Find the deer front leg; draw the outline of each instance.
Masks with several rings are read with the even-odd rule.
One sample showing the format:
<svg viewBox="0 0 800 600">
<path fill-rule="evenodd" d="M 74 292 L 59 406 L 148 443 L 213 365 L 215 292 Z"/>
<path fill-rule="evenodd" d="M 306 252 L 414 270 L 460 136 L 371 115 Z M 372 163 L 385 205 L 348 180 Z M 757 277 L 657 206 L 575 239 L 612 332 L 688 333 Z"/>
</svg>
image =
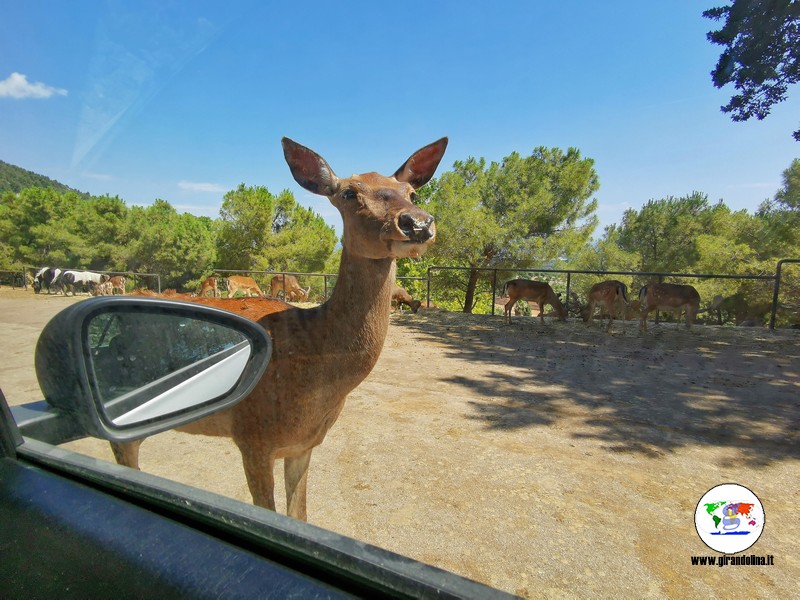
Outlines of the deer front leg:
<svg viewBox="0 0 800 600">
<path fill-rule="evenodd" d="M 253 504 L 275 511 L 274 490 L 274 456 L 269 452 L 263 449 L 257 444 L 237 443 L 242 455 L 244 469 L 249 489 L 253 500 Z"/>
<path fill-rule="evenodd" d="M 111 448 L 117 463 L 131 468 L 139 470 L 139 465 L 138 461 L 139 455 L 139 449 L 143 440 L 135 440 L 135 441 L 123 443 L 118 443 L 110 442 Z"/>
<path fill-rule="evenodd" d="M 308 449 L 304 454 L 293 457 L 288 457 L 284 459 L 284 472 L 287 503 L 287 512 L 288 516 L 305 521 L 307 520 L 307 480 L 308 472 L 312 450 Z"/>
</svg>

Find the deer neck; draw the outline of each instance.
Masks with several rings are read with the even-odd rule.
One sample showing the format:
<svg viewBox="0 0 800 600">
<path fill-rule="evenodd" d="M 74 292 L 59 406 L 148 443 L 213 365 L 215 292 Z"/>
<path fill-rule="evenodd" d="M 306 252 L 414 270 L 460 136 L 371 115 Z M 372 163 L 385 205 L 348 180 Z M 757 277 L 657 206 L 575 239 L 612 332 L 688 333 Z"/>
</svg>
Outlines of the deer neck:
<svg viewBox="0 0 800 600">
<path fill-rule="evenodd" d="M 387 332 L 391 302 L 391 297 L 395 276 L 396 264 L 394 259 L 369 259 L 350 254 L 346 248 L 343 249 L 338 278 L 330 300 L 324 305 L 321 318 L 326 321 L 330 331 L 335 332 L 333 339 L 357 352 L 372 352 L 379 353 Z"/>
</svg>

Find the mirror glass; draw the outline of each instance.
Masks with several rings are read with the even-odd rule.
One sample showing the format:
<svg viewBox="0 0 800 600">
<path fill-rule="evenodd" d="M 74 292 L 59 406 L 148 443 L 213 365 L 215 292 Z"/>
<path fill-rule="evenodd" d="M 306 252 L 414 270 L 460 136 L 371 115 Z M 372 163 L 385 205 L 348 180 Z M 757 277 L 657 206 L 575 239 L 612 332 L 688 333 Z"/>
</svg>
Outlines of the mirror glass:
<svg viewBox="0 0 800 600">
<path fill-rule="evenodd" d="M 251 352 L 250 342 L 243 334 L 226 326 L 177 314 L 164 314 L 130 310 L 99 313 L 89 321 L 84 331 L 84 337 L 90 359 L 87 369 L 94 388 L 93 393 L 105 418 L 116 426 L 137 424 L 211 401 L 230 391 L 239 381 Z"/>
</svg>

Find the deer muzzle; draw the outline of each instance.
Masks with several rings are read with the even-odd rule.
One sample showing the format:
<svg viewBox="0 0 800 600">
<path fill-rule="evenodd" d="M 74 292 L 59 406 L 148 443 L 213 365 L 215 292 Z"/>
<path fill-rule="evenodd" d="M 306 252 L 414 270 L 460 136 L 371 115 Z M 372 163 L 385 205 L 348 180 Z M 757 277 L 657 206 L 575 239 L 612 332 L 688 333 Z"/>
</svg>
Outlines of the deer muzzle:
<svg viewBox="0 0 800 600">
<path fill-rule="evenodd" d="M 432 239 L 435 235 L 435 224 L 434 217 L 425 213 L 415 215 L 409 212 L 405 212 L 398 217 L 397 225 L 400 231 L 407 237 L 409 241 L 416 243 L 424 243 Z"/>
</svg>

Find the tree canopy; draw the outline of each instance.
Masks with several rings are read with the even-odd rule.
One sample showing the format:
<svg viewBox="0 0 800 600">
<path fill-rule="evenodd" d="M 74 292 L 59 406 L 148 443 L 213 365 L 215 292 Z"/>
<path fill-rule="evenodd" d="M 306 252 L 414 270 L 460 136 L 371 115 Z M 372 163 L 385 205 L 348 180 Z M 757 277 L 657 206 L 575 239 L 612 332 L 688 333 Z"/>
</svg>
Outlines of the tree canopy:
<svg viewBox="0 0 800 600">
<path fill-rule="evenodd" d="M 715 20 L 724 20 L 723 28 L 707 33 L 708 40 L 725 48 L 712 72 L 712 79 L 715 86 L 720 89 L 731 82 L 739 92 L 720 110 L 730 114 L 733 121 L 744 121 L 754 117 L 760 120 L 765 118 L 774 104 L 785 100 L 789 86 L 800 81 L 800 2 L 796 0 L 734 0 L 730 5 L 712 8 L 703 12 L 703 16 Z M 794 138 L 800 142 L 800 128 L 793 133 Z"/>
<path fill-rule="evenodd" d="M 463 287 L 466 294 L 462 310 L 469 313 L 475 304 L 475 291 L 482 268 L 524 267 L 546 263 L 581 247 L 589 238 L 597 223 L 594 212 L 598 203 L 590 198 L 600 185 L 591 159 L 581 157 L 579 150 L 538 147 L 526 158 L 515 151 L 498 163 L 471 157 L 464 161 L 456 161 L 452 171 L 445 172 L 431 186 L 424 199 L 427 209 L 437 218 L 437 243 L 426 253 L 427 260 L 440 264 L 472 267 L 469 279 L 462 283 L 451 282 L 451 286 Z"/>
</svg>

